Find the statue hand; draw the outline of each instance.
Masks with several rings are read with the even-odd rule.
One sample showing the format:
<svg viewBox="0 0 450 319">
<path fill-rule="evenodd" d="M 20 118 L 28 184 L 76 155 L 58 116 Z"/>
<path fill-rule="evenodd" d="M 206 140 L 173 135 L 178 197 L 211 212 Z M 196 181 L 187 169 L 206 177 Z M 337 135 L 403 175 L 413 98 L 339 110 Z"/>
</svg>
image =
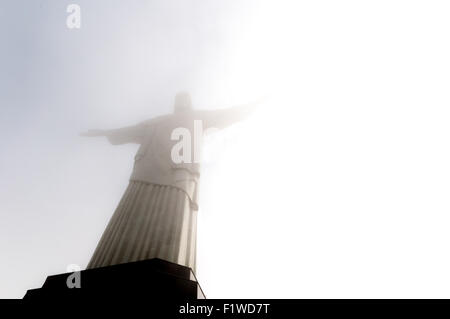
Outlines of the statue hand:
<svg viewBox="0 0 450 319">
<path fill-rule="evenodd" d="M 80 136 L 91 137 L 104 136 L 106 135 L 104 130 L 88 130 L 88 131 L 80 133 Z"/>
</svg>

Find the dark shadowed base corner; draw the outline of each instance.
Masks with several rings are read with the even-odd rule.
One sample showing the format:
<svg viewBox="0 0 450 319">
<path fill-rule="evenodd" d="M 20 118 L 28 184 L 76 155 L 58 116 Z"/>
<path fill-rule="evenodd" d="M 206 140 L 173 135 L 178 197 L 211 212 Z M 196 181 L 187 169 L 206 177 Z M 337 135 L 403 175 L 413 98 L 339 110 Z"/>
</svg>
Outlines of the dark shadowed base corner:
<svg viewBox="0 0 450 319">
<path fill-rule="evenodd" d="M 137 303 L 151 307 L 160 307 L 168 303 L 172 304 L 187 301 L 193 301 L 206 298 L 200 287 L 194 274 L 190 268 L 155 258 L 147 260 L 85 270 L 78 273 L 69 273 L 49 276 L 41 288 L 28 290 L 23 300 L 28 303 L 42 303 L 67 302 L 72 304 L 75 302 L 100 304 L 106 302 L 112 307 L 115 302 L 128 303 Z M 78 282 L 74 275 L 79 276 L 78 281 L 80 288 L 68 288 L 68 281 L 70 286 Z"/>
</svg>

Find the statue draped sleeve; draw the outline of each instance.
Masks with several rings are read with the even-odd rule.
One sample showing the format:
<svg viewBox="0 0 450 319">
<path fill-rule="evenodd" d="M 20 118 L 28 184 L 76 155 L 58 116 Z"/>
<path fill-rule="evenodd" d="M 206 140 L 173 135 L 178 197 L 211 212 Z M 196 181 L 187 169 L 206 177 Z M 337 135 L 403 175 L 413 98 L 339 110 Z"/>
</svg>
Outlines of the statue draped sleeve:
<svg viewBox="0 0 450 319">
<path fill-rule="evenodd" d="M 145 135 L 145 131 L 148 125 L 144 122 L 133 126 L 125 127 L 117 129 L 109 130 L 106 135 L 106 136 L 111 144 L 116 145 L 130 143 L 142 144 L 144 140 Z"/>
<path fill-rule="evenodd" d="M 245 119 L 253 112 L 254 108 L 252 105 L 246 105 L 242 106 L 237 106 L 224 109 L 195 111 L 197 112 L 196 117 L 202 120 L 205 128 L 213 128 L 222 129 L 232 125 L 240 121 Z"/>
</svg>

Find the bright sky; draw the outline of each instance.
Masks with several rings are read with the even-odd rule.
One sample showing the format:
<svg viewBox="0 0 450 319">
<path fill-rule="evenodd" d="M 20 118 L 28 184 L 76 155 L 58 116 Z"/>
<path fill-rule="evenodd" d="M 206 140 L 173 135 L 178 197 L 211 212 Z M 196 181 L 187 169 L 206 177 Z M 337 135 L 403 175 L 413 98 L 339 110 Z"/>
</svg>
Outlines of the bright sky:
<svg viewBox="0 0 450 319">
<path fill-rule="evenodd" d="M 0 297 L 22 297 L 27 289 L 41 286 L 47 275 L 64 272 L 70 263 L 85 267 L 129 180 L 136 145 L 113 146 L 102 140 L 82 139 L 77 133 L 92 128 L 111 128 L 129 125 L 172 110 L 173 96 L 179 90 L 189 90 L 198 109 L 236 105 L 266 96 L 268 100 L 252 118 L 207 141 L 210 159 L 203 167 L 198 232 L 198 279 L 208 298 L 284 298 L 450 297 L 450 258 L 448 254 L 450 213 L 449 93 L 450 55 L 450 4 L 446 1 L 209 1 L 203 0 L 125 1 L 35 1 L 7 0 L 0 3 L 0 133 L 3 139 L 0 165 Z M 81 8 L 82 26 L 78 31 L 66 28 L 66 5 L 77 2 Z"/>
</svg>

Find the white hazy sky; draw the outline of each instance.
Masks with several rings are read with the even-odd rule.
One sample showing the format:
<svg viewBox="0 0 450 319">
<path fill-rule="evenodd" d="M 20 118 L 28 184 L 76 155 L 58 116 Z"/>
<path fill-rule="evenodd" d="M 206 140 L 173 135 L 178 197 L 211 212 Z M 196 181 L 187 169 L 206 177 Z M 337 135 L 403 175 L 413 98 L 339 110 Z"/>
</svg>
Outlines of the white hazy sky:
<svg viewBox="0 0 450 319">
<path fill-rule="evenodd" d="M 198 231 L 198 278 L 208 298 L 284 298 L 450 297 L 450 231 L 450 152 L 449 148 L 450 128 L 450 41 L 450 4 L 446 1 L 272 1 L 226 0 L 95 1 L 3 0 L 0 5 L 0 134 L 2 138 L 0 162 L 0 298 L 21 298 L 29 288 L 40 287 L 48 275 L 65 272 L 69 263 L 85 267 L 129 180 L 136 145 L 113 146 L 102 140 L 79 138 L 78 132 L 91 128 L 111 128 L 129 125 L 172 110 L 173 95 L 180 90 L 189 90 L 198 108 L 212 108 L 244 103 L 262 96 L 270 97 L 253 118 L 208 141 L 210 160 L 203 166 Z M 66 26 L 66 6 L 72 2 L 81 5 L 81 30 L 69 30 Z"/>
</svg>

